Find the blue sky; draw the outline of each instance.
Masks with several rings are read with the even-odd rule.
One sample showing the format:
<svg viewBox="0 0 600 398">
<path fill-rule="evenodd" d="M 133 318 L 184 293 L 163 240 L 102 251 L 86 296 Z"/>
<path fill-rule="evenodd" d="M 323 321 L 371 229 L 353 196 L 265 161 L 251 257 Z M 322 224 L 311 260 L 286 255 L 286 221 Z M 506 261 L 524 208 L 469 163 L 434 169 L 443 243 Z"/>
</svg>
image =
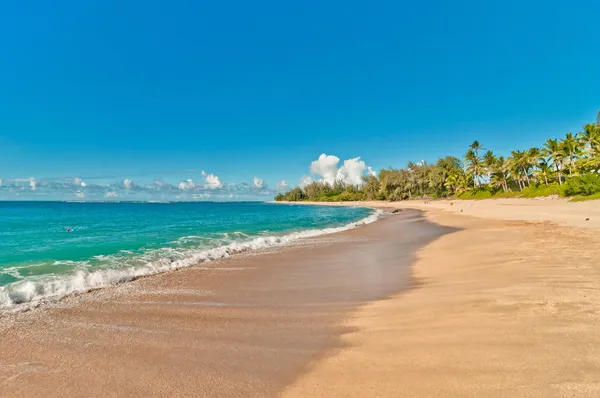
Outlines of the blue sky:
<svg viewBox="0 0 600 398">
<path fill-rule="evenodd" d="M 404 166 L 408 160 L 431 160 L 446 154 L 461 155 L 474 138 L 498 152 L 538 145 L 547 137 L 578 131 L 583 124 L 594 120 L 600 105 L 600 36 L 596 23 L 600 2 L 591 0 L 569 1 L 318 1 L 221 1 L 8 1 L 0 4 L 0 177 L 15 188 L 23 185 L 19 198 L 49 198 L 61 192 L 68 198 L 91 195 L 95 185 L 99 194 L 120 197 L 127 178 L 145 195 L 165 196 L 153 181 L 175 188 L 191 178 L 197 195 L 226 199 L 270 196 L 279 180 L 295 185 L 322 152 L 342 160 L 360 157 L 371 167 Z M 205 181 L 208 174 L 219 177 L 219 185 Z M 44 185 L 50 193 L 41 197 Z M 30 189 L 33 176 L 37 190 Z M 254 177 L 265 181 L 254 185 Z"/>
</svg>

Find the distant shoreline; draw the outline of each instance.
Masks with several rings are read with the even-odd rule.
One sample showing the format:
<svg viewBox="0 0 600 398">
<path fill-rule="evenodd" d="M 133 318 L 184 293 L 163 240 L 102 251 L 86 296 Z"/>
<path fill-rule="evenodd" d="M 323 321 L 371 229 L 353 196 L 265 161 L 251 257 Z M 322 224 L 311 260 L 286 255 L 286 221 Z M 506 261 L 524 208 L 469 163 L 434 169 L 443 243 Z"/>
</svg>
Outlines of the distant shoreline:
<svg viewBox="0 0 600 398">
<path fill-rule="evenodd" d="M 549 221 L 563 225 L 596 229 L 600 227 L 600 201 L 571 202 L 563 198 L 559 198 L 551 200 L 519 198 L 506 198 L 502 199 L 470 200 L 434 200 L 430 201 L 425 199 L 401 201 L 367 201 L 321 202 L 307 201 L 287 202 L 283 201 L 274 203 L 280 203 L 305 205 L 365 207 L 384 209 L 406 209 L 410 208 L 424 210 L 435 209 L 467 216 L 475 216 L 481 218 L 495 220 Z"/>
</svg>

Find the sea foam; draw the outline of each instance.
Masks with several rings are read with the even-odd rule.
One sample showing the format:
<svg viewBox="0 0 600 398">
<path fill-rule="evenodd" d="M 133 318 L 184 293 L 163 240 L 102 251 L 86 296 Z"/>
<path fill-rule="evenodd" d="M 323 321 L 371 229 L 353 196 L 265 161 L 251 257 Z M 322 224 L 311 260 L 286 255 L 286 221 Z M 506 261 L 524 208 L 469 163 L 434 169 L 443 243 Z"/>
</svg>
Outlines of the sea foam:
<svg viewBox="0 0 600 398">
<path fill-rule="evenodd" d="M 68 295 L 105 287 L 134 280 L 141 277 L 189 267 L 199 263 L 216 260 L 240 253 L 288 244 L 300 239 L 335 233 L 355 228 L 376 221 L 382 212 L 377 210 L 366 218 L 343 226 L 299 231 L 279 236 L 272 236 L 256 237 L 250 240 L 235 242 L 215 248 L 188 252 L 181 254 L 176 258 L 159 258 L 138 266 L 119 267 L 89 271 L 85 270 L 79 270 L 71 274 L 45 276 L 38 279 L 21 281 L 0 287 L 0 310 L 7 312 L 21 311 L 37 306 L 44 301 L 55 300 Z"/>
</svg>

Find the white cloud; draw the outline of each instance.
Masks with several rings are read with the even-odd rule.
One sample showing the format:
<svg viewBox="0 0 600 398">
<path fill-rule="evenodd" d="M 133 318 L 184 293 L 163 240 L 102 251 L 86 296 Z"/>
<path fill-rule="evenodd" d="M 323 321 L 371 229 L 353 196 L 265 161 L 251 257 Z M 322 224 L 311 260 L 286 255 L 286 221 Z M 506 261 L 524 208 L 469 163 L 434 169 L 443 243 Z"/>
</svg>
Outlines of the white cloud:
<svg viewBox="0 0 600 398">
<path fill-rule="evenodd" d="M 360 160 L 360 156 L 352 159 L 345 160 L 341 168 L 337 172 L 336 179 L 352 185 L 362 185 L 362 177 L 367 167 L 364 161 Z"/>
<path fill-rule="evenodd" d="M 332 185 L 335 181 L 337 173 L 337 165 L 340 160 L 338 157 L 331 155 L 327 155 L 324 153 L 319 156 L 318 160 L 312 162 L 310 168 L 311 173 L 315 174 L 321 177 L 323 181 L 324 181 Z"/>
<path fill-rule="evenodd" d="M 253 179 L 253 183 L 256 189 L 261 189 L 265 187 L 264 180 L 256 176 L 255 175 Z"/>
<path fill-rule="evenodd" d="M 233 195 L 233 200 L 254 198 L 258 195 L 275 195 L 277 191 L 267 185 L 263 179 L 257 176 L 253 180 L 240 183 L 224 183 L 216 174 L 202 172 L 202 180 L 196 175 L 196 179 L 187 179 L 164 182 L 160 180 L 135 180 L 123 177 L 111 183 L 94 181 L 101 178 L 90 178 L 84 182 L 81 177 L 58 177 L 54 179 L 40 180 L 35 177 L 2 179 L 1 196 L 20 194 L 29 197 L 46 197 L 56 199 L 63 199 L 84 198 L 88 200 L 109 200 L 115 198 L 133 200 L 150 200 L 197 199 L 216 198 L 224 200 L 231 199 L 228 195 Z M 286 190 L 288 186 L 286 181 L 277 185 L 282 189 Z M 103 181 L 109 177 L 102 177 Z"/>
<path fill-rule="evenodd" d="M 77 186 L 86 187 L 87 184 L 80 178 L 79 177 L 75 177 L 73 180 L 73 183 Z"/>
<path fill-rule="evenodd" d="M 299 187 L 302 188 L 303 188 L 313 182 L 313 180 L 311 176 L 304 176 L 300 178 Z"/>
<path fill-rule="evenodd" d="M 369 167 L 358 157 L 345 160 L 339 169 L 338 166 L 340 160 L 337 156 L 329 155 L 322 153 L 317 160 L 312 162 L 310 166 L 310 172 L 320 177 L 319 181 L 325 182 L 331 185 L 337 180 L 348 184 L 357 185 L 361 185 L 363 175 L 367 172 L 374 175 L 373 169 Z M 307 185 L 313 181 L 309 175 L 301 178 L 300 186 L 302 187 Z"/>
<path fill-rule="evenodd" d="M 179 189 L 182 190 L 189 190 L 195 188 L 196 186 L 192 179 L 188 179 L 188 180 L 180 182 L 178 186 Z"/>
<path fill-rule="evenodd" d="M 367 169 L 368 169 L 368 175 L 372 176 L 376 176 L 377 175 L 375 171 L 372 167 L 369 166 Z"/>
<path fill-rule="evenodd" d="M 289 184 L 284 180 L 282 180 L 278 182 L 276 187 L 277 189 L 277 191 L 287 191 L 289 187 Z"/>
<path fill-rule="evenodd" d="M 205 187 L 209 189 L 219 189 L 223 187 L 223 185 L 220 180 L 219 177 L 213 174 L 208 174 L 203 171 L 202 170 L 202 175 L 205 179 L 206 183 Z"/>
</svg>

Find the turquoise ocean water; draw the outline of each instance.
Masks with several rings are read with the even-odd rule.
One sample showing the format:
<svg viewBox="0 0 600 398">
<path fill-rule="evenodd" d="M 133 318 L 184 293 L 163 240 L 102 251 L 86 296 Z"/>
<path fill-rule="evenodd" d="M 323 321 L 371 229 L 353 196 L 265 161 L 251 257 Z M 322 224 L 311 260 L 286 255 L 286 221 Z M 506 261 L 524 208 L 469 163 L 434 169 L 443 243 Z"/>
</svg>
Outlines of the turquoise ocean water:
<svg viewBox="0 0 600 398">
<path fill-rule="evenodd" d="M 270 204 L 249 202 L 241 203 L 93 203 L 37 202 L 0 202 L 0 310 L 19 308 L 46 298 L 59 297 L 67 294 L 131 280 L 140 276 L 162 272 L 224 257 L 232 254 L 286 243 L 302 237 L 314 236 L 354 227 L 358 224 L 376 219 L 371 209 Z"/>
</svg>

